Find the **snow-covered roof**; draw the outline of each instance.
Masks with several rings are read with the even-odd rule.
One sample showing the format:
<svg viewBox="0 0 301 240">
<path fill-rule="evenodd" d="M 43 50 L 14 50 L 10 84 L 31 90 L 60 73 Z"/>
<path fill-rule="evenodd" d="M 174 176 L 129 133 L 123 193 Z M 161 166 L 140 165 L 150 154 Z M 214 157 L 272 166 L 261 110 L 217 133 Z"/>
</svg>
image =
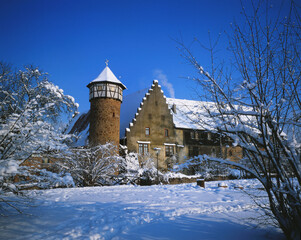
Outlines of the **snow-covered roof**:
<svg viewBox="0 0 301 240">
<path fill-rule="evenodd" d="M 90 111 L 89 111 L 79 114 L 75 117 L 70 125 L 69 129 L 66 131 L 70 134 L 74 134 L 78 136 L 77 140 L 72 144 L 73 147 L 84 146 L 86 145 L 88 141 L 89 129 L 90 115 Z"/>
<path fill-rule="evenodd" d="M 121 86 L 122 86 L 123 89 L 126 89 L 126 87 L 122 82 L 118 80 L 114 74 L 108 66 L 106 66 L 96 79 L 95 79 L 88 84 L 88 86 L 93 83 L 102 82 L 108 82 L 117 84 Z"/>
<path fill-rule="evenodd" d="M 212 112 L 216 109 L 214 102 L 208 102 L 189 100 L 184 99 L 166 98 L 166 101 L 170 109 L 176 108 L 172 111 L 173 117 L 173 121 L 176 128 L 189 129 L 202 130 L 207 129 L 213 130 L 210 124 L 212 120 L 208 115 L 208 109 Z"/>
</svg>

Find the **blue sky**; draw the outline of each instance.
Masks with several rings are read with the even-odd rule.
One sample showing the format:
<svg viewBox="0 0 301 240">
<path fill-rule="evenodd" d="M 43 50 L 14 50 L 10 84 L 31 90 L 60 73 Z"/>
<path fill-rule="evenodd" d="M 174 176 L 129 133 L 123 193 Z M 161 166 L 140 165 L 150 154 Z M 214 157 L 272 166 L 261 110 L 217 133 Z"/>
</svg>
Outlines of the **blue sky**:
<svg viewBox="0 0 301 240">
<path fill-rule="evenodd" d="M 177 44 L 173 39 L 182 38 L 188 46 L 196 36 L 205 45 L 208 41 L 208 30 L 214 38 L 221 32 L 222 36 L 219 54 L 225 58 L 228 54 L 225 48 L 227 40 L 223 31 L 229 31 L 231 22 L 235 19 L 239 21 L 240 15 L 240 0 L 234 0 L 160 0 L 143 0 L 139 1 L 129 0 L 109 0 L 105 1 L 81 0 L 0 0 L 0 24 L 1 28 L 0 47 L 0 60 L 10 63 L 16 67 L 28 64 L 32 64 L 49 73 L 49 79 L 63 89 L 66 94 L 72 95 L 80 105 L 79 111 L 89 110 L 88 91 L 86 85 L 98 76 L 105 66 L 105 60 L 109 58 L 109 66 L 114 73 L 127 87 L 123 95 L 126 95 L 151 86 L 153 78 L 161 81 L 163 77 L 172 85 L 176 98 L 189 99 L 194 99 L 193 87 L 191 83 L 182 77 L 194 75 L 194 69 L 185 62 L 177 48 Z M 210 59 L 208 53 L 199 49 L 196 53 L 202 65 L 210 66 Z M 170 97 L 168 89 L 163 86 L 165 96 Z"/>
</svg>

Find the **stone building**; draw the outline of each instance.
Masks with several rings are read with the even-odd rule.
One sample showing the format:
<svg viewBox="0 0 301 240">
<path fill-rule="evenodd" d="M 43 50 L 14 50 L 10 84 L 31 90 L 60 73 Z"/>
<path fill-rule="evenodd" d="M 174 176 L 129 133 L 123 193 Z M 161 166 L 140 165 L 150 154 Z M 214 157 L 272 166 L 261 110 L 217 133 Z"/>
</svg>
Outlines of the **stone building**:
<svg viewBox="0 0 301 240">
<path fill-rule="evenodd" d="M 152 85 L 143 98 L 139 106 L 136 110 L 134 117 L 125 130 L 125 134 L 122 137 L 121 142 L 127 146 L 129 152 L 135 152 L 140 155 L 151 154 L 154 158 L 158 157 L 158 164 L 160 169 L 167 169 L 175 163 L 183 163 L 187 159 L 191 157 L 203 154 L 219 157 L 228 158 L 234 161 L 238 161 L 242 156 L 242 149 L 239 147 L 233 147 L 230 139 L 221 136 L 210 127 L 210 118 L 205 113 L 207 108 L 214 108 L 214 103 L 170 98 L 166 98 L 160 86 L 158 81 L 154 80 Z M 131 107 L 127 106 L 127 101 L 125 100 L 124 108 L 128 112 Z M 122 121 L 130 121 L 121 115 Z M 121 123 L 121 132 L 125 125 Z"/>
<path fill-rule="evenodd" d="M 239 147 L 233 147 L 230 139 L 222 137 L 210 127 L 210 118 L 205 114 L 207 109 L 214 109 L 214 103 L 170 98 L 166 98 L 157 80 L 154 80 L 151 87 L 126 96 L 122 100 L 122 91 L 126 88 L 115 76 L 107 65 L 98 78 L 89 83 L 91 108 L 88 112 L 80 115 L 70 132 L 80 134 L 79 145 L 88 144 L 87 138 L 92 145 L 110 142 L 118 143 L 127 148 L 128 152 L 133 152 L 138 153 L 141 158 L 145 155 L 151 155 L 154 159 L 158 159 L 158 167 L 163 170 L 169 168 L 175 163 L 183 163 L 187 159 L 191 157 L 203 154 L 219 157 L 228 158 L 234 161 L 237 161 L 242 158 L 242 149 Z M 121 105 L 121 110 L 119 115 L 120 103 Z"/>
</svg>

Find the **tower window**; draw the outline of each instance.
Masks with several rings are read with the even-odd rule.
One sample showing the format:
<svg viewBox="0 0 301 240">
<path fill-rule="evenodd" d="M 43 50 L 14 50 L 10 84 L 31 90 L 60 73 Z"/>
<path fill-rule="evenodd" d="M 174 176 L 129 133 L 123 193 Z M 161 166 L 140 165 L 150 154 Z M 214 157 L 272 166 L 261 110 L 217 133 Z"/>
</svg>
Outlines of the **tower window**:
<svg viewBox="0 0 301 240">
<path fill-rule="evenodd" d="M 150 135 L 150 129 L 151 128 L 147 127 L 145 129 L 145 135 L 148 136 Z"/>
<path fill-rule="evenodd" d="M 164 129 L 165 137 L 169 137 L 169 133 L 168 129 Z"/>
<path fill-rule="evenodd" d="M 113 117 L 115 117 L 115 112 L 113 112 Z"/>
</svg>

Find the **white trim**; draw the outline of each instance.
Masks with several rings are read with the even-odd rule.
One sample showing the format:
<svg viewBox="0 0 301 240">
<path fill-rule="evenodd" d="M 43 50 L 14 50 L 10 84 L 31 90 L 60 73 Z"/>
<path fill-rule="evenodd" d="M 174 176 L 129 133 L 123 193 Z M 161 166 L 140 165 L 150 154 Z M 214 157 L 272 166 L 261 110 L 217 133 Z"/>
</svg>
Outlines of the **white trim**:
<svg viewBox="0 0 301 240">
<path fill-rule="evenodd" d="M 184 145 L 177 145 L 177 147 L 182 148 L 184 148 Z"/>
<path fill-rule="evenodd" d="M 176 146 L 176 144 L 172 143 L 164 143 L 165 146 Z"/>
<path fill-rule="evenodd" d="M 150 144 L 152 142 L 148 141 L 137 141 L 137 143 L 144 144 Z"/>
</svg>

